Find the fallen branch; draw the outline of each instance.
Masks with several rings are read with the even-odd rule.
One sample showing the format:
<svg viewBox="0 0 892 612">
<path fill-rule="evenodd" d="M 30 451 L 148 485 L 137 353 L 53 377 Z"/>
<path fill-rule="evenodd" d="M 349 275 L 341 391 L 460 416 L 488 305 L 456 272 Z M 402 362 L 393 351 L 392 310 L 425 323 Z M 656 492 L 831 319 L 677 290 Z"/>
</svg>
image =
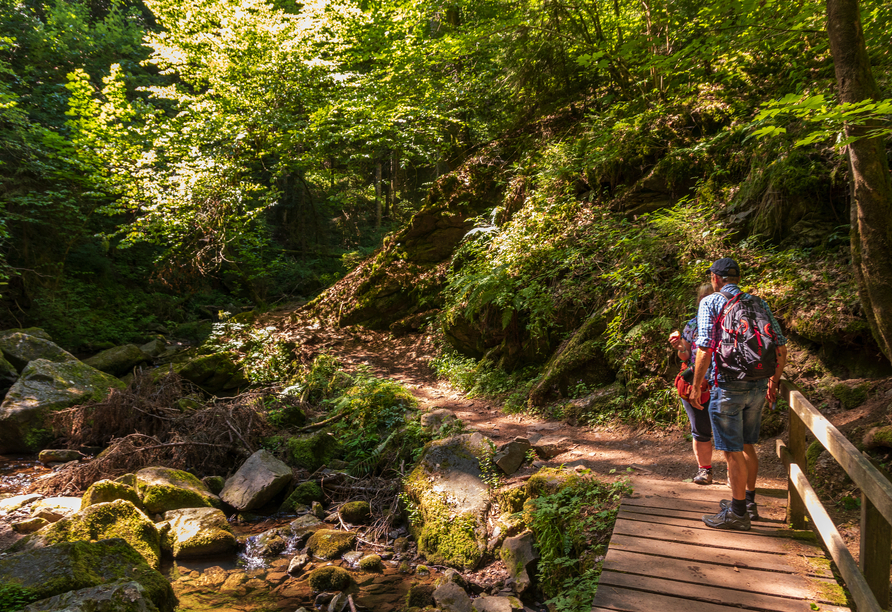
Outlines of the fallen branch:
<svg viewBox="0 0 892 612">
<path fill-rule="evenodd" d="M 296 430 L 299 432 L 309 431 L 316 428 L 332 423 L 342 418 L 346 415 L 346 412 L 341 412 L 328 419 L 302 427 Z"/>
<path fill-rule="evenodd" d="M 352 595 L 353 594 L 349 594 L 347 598 L 347 599 L 351 612 L 357 612 L 357 609 L 353 600 Z"/>
</svg>

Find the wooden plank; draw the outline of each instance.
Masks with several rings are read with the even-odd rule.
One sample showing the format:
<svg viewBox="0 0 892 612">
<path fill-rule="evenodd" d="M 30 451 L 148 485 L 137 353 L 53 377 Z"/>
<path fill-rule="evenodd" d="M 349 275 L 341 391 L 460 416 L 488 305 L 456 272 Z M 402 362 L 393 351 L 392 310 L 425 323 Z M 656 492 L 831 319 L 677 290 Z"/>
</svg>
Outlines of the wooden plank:
<svg viewBox="0 0 892 612">
<path fill-rule="evenodd" d="M 610 547 L 604 562 L 603 571 L 620 572 L 697 584 L 718 585 L 729 588 L 737 588 L 732 585 L 741 581 L 749 591 L 780 597 L 820 601 L 821 587 L 836 585 L 835 581 L 830 579 L 810 578 L 794 574 L 733 567 L 683 559 L 660 558 Z"/>
<path fill-rule="evenodd" d="M 889 550 L 892 545 L 892 527 L 878 511 L 874 505 L 866 495 L 862 493 L 859 566 L 868 584 L 881 607 L 888 608 L 890 596 L 889 568 L 892 561 L 892 555 Z M 865 453 L 862 455 L 888 480 L 892 480 L 892 476 Z"/>
<path fill-rule="evenodd" d="M 615 549 L 655 556 L 654 563 L 659 563 L 663 558 L 685 560 L 706 564 L 791 573 L 797 572 L 812 576 L 832 578 L 832 573 L 823 563 L 817 562 L 813 557 L 791 556 L 776 554 L 752 552 L 741 555 L 739 551 L 678 543 L 674 543 L 669 547 L 664 541 L 614 534 L 611 538 L 608 551 Z"/>
<path fill-rule="evenodd" d="M 795 411 L 824 447 L 837 461 L 860 489 L 868 496 L 881 514 L 892 524 L 892 483 L 885 479 L 875 467 L 861 455 L 850 441 L 838 430 L 797 390 L 791 390 L 790 395 L 791 409 Z M 798 463 L 799 457 L 795 457 Z"/>
<path fill-rule="evenodd" d="M 795 463 L 804 469 L 806 465 L 806 426 L 795 410 L 791 408 L 788 416 L 789 434 L 792 456 Z M 806 529 L 805 515 L 806 512 L 804 502 L 792 483 L 788 479 L 787 512 L 787 519 L 793 529 Z M 788 384 L 781 384 L 788 403 L 793 404 L 789 394 L 795 389 Z"/>
<path fill-rule="evenodd" d="M 750 535 L 746 532 L 711 529 L 699 529 L 669 525 L 661 525 L 636 521 L 617 521 L 614 527 L 614 534 L 618 534 L 674 542 L 738 550 L 786 554 L 803 554 L 809 556 L 821 556 L 820 548 L 808 545 L 800 541 L 788 539 L 779 539 Z"/>
<path fill-rule="evenodd" d="M 803 499 L 810 516 L 839 570 L 860 612 L 878 612 L 882 610 L 832 521 L 799 466 L 794 463 L 792 457 L 782 441 L 778 440 L 777 451 L 788 470 L 790 479 Z"/>
<path fill-rule="evenodd" d="M 719 587 L 702 584 L 697 584 L 652 577 L 606 571 L 599 578 L 599 589 L 604 585 L 641 591 L 682 598 L 696 603 L 696 609 L 700 610 L 701 602 L 731 606 L 743 606 L 750 609 L 769 610 L 776 612 L 812 612 L 811 602 L 804 599 L 796 599 L 784 598 L 751 591 L 748 583 L 743 576 Z M 828 612 L 840 612 L 844 609 L 822 603 L 821 608 Z"/>
<path fill-rule="evenodd" d="M 709 529 L 714 531 L 713 527 L 707 527 L 703 520 L 703 515 L 698 513 L 694 516 L 679 517 L 662 515 L 659 511 L 655 513 L 641 512 L 626 512 L 621 507 L 616 520 L 639 521 L 646 523 L 654 523 L 660 525 L 674 525 L 678 527 L 689 527 L 693 529 Z M 785 525 L 772 525 L 771 523 L 753 522 L 752 527 L 747 533 L 751 535 L 765 536 L 773 538 L 793 537 L 796 532 L 787 529 Z"/>
<path fill-rule="evenodd" d="M 729 606 L 691 600 L 605 585 L 599 585 L 592 605 L 622 612 L 723 612 L 741 612 L 739 605 Z"/>
</svg>

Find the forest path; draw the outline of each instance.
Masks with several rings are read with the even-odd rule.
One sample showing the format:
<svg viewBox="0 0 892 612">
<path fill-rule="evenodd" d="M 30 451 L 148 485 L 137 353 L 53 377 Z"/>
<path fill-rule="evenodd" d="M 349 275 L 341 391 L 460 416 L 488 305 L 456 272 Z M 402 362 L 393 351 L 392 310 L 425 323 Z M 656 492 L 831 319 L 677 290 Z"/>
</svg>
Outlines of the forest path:
<svg viewBox="0 0 892 612">
<path fill-rule="evenodd" d="M 418 400 L 422 410 L 451 409 L 469 428 L 490 437 L 497 445 L 534 433 L 549 437 L 567 438 L 565 451 L 551 459 L 522 467 L 512 478 L 527 476 L 543 465 L 554 467 L 561 465 L 591 469 L 595 474 L 622 476 L 633 472 L 646 475 L 650 478 L 669 481 L 682 481 L 692 478 L 697 468 L 686 429 L 678 426 L 634 427 L 622 424 L 593 427 L 582 427 L 529 414 L 505 414 L 499 401 L 488 398 L 469 397 L 446 381 L 438 378 L 427 363 L 438 353 L 433 337 L 427 334 L 409 334 L 395 336 L 391 333 L 352 328 L 330 329 L 287 313 L 273 312 L 263 316 L 257 323 L 277 327 L 277 337 L 298 343 L 304 361 L 308 363 L 319 353 L 327 352 L 337 357 L 350 369 L 365 365 L 379 376 L 392 378 L 406 385 Z M 759 486 L 769 489 L 786 488 L 786 481 L 782 466 L 774 454 L 774 439 L 766 439 L 758 446 L 761 464 Z M 707 488 L 726 488 L 726 468 L 723 456 L 717 452 L 713 459 L 715 483 Z"/>
</svg>

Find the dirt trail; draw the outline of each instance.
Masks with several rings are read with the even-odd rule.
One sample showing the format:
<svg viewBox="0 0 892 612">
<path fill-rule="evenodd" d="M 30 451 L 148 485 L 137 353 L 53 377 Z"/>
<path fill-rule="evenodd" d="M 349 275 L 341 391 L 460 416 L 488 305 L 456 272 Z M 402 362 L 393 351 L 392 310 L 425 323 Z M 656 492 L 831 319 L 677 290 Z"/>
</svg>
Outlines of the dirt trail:
<svg viewBox="0 0 892 612">
<path fill-rule="evenodd" d="M 566 423 L 522 414 L 504 414 L 500 403 L 492 400 L 468 397 L 445 381 L 438 379 L 428 366 L 428 361 L 437 354 L 431 335 L 411 334 L 395 337 L 391 333 L 346 328 L 338 330 L 325 329 L 314 323 L 302 321 L 291 322 L 279 313 L 270 313 L 260 322 L 265 325 L 276 325 L 281 337 L 298 343 L 304 352 L 303 358 L 308 361 L 318 353 L 327 352 L 340 358 L 349 368 L 366 365 L 377 375 L 398 380 L 412 390 L 423 410 L 450 409 L 471 428 L 489 437 L 498 445 L 533 432 L 543 435 L 569 438 L 573 442 L 567 451 L 547 461 L 523 468 L 514 476 L 523 476 L 535 470 L 543 463 L 549 466 L 581 466 L 599 474 L 624 474 L 631 471 L 656 479 L 681 481 L 693 477 L 697 467 L 685 429 L 678 427 L 637 428 L 621 425 L 594 428 L 570 426 Z M 768 489 L 786 488 L 782 466 L 774 454 L 774 439 L 766 439 L 759 446 L 761 466 L 759 486 Z M 726 464 L 719 452 L 713 458 L 715 487 L 726 487 Z"/>
</svg>

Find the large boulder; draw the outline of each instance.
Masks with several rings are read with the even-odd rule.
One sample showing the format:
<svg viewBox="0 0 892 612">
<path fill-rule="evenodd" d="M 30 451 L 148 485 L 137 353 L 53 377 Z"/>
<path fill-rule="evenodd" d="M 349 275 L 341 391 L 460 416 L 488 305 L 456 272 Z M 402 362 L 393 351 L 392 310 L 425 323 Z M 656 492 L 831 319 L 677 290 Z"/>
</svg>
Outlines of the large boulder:
<svg viewBox="0 0 892 612">
<path fill-rule="evenodd" d="M 4 395 L 12 386 L 18 378 L 18 371 L 0 352 L 0 394 Z"/>
<path fill-rule="evenodd" d="M 119 581 L 135 582 L 141 585 L 144 594 L 154 605 L 146 609 L 164 612 L 173 612 L 177 602 L 169 582 L 157 571 L 148 565 L 142 556 L 123 539 L 103 539 L 95 542 L 79 541 L 65 542 L 52 546 L 20 552 L 0 558 L 0 583 L 13 592 L 17 589 L 31 601 L 37 601 L 27 609 L 44 611 L 56 609 L 56 602 L 45 600 L 61 594 Z M 126 607 L 114 608 L 82 608 L 91 612 L 102 610 L 128 611 Z"/>
<path fill-rule="evenodd" d="M 206 556 L 231 552 L 236 546 L 236 540 L 224 514 L 221 510 L 213 508 L 186 508 L 166 512 L 163 519 L 171 526 L 165 537 L 174 558 L 182 558 Z"/>
<path fill-rule="evenodd" d="M 250 456 L 234 475 L 228 479 L 220 497 L 226 503 L 241 511 L 255 509 L 263 506 L 288 485 L 292 477 L 292 470 L 288 465 L 277 459 L 269 452 L 265 450 L 259 450 Z"/>
<path fill-rule="evenodd" d="M 77 361 L 76 357 L 55 344 L 48 340 L 20 332 L 0 336 L 0 350 L 5 358 L 20 372 L 26 367 L 29 362 L 40 359 L 56 362 Z"/>
<path fill-rule="evenodd" d="M 158 609 L 151 600 L 146 588 L 136 581 L 121 580 L 96 586 L 72 591 L 36 602 L 24 608 L 21 612 L 158 612 Z"/>
<path fill-rule="evenodd" d="M 234 354 L 223 352 L 210 355 L 200 356 L 175 365 L 175 369 L 179 375 L 210 393 L 233 392 L 250 384 L 241 367 L 236 361 Z"/>
<path fill-rule="evenodd" d="M 83 361 L 85 363 L 97 369 L 115 376 L 121 376 L 133 370 L 135 366 L 150 360 L 149 356 L 141 350 L 141 348 L 133 344 L 129 344 L 111 348 L 103 351 Z"/>
<path fill-rule="evenodd" d="M 124 540 L 143 557 L 151 567 L 158 568 L 160 560 L 160 536 L 155 524 L 131 502 L 124 500 L 118 500 L 111 502 L 93 505 L 58 521 L 13 545 L 9 550 L 13 552 L 38 549 L 68 542 L 87 541 L 114 538 L 120 538 Z"/>
<path fill-rule="evenodd" d="M 40 358 L 28 363 L 17 382 L 10 389 L 0 407 L 0 454 L 14 452 L 38 452 L 53 436 L 45 427 L 44 420 L 52 412 L 92 400 L 99 401 L 106 397 L 110 389 L 125 387 L 122 382 L 77 360 L 61 362 Z"/>
<path fill-rule="evenodd" d="M 0 339 L 5 338 L 14 334 L 19 333 L 39 338 L 48 341 L 52 341 L 51 335 L 43 329 L 38 327 L 31 327 L 29 328 L 12 328 L 0 331 Z"/>
<path fill-rule="evenodd" d="M 532 585 L 532 576 L 535 576 L 535 565 L 539 558 L 539 554 L 535 547 L 534 537 L 532 531 L 527 531 L 519 535 L 505 539 L 500 552 L 500 556 L 506 567 L 511 578 L 515 584 L 515 590 L 518 594 L 522 594 Z"/>
<path fill-rule="evenodd" d="M 168 511 L 183 508 L 214 507 L 220 506 L 220 501 L 201 480 L 188 472 L 162 467 L 149 467 L 138 471 L 136 475 L 136 486 L 140 499 L 146 511 L 152 514 L 163 514 Z"/>
<path fill-rule="evenodd" d="M 476 567 L 486 551 L 486 515 L 490 505 L 489 488 L 485 481 L 481 463 L 493 451 L 492 441 L 479 433 L 459 435 L 427 444 L 417 465 L 406 482 L 406 492 L 417 507 L 420 518 L 410 525 L 420 551 L 433 563 L 468 569 Z"/>
<path fill-rule="evenodd" d="M 344 553 L 354 548 L 356 543 L 356 536 L 353 532 L 325 529 L 321 529 L 314 532 L 307 543 L 308 552 L 315 557 L 325 560 L 332 560 L 340 558 Z"/>
<path fill-rule="evenodd" d="M 81 500 L 81 509 L 100 503 L 105 503 L 117 500 L 127 500 L 134 504 L 138 508 L 142 507 L 142 503 L 136 490 L 133 486 L 120 482 L 108 480 L 101 480 L 93 483 L 87 490 Z"/>
<path fill-rule="evenodd" d="M 437 607 L 445 612 L 472 612 L 472 601 L 464 589 L 454 582 L 446 582 L 436 588 L 433 593 L 433 597 Z"/>
</svg>

